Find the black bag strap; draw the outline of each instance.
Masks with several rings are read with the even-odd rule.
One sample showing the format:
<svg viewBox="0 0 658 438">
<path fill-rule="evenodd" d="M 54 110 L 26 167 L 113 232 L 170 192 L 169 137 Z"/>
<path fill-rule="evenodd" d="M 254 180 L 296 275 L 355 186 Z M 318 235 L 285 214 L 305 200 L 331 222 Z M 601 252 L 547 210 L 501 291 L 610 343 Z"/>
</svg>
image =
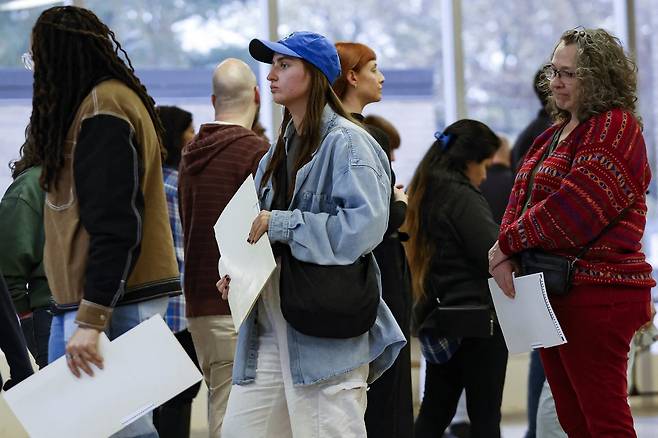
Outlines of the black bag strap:
<svg viewBox="0 0 658 438">
<path fill-rule="evenodd" d="M 630 209 L 633 204 L 633 203 L 627 206 L 610 222 L 603 228 L 599 234 L 598 234 L 587 243 L 576 256 L 574 260 L 569 264 L 573 267 L 577 261 L 581 259 L 589 250 L 597 240 L 619 222 L 624 214 L 626 212 Z"/>
<path fill-rule="evenodd" d="M 275 169 L 272 175 L 274 191 L 273 201 L 271 207 L 272 210 L 288 210 L 289 205 L 288 200 L 288 180 L 287 157 L 284 145 L 284 152 L 282 161 L 276 170 Z"/>
</svg>

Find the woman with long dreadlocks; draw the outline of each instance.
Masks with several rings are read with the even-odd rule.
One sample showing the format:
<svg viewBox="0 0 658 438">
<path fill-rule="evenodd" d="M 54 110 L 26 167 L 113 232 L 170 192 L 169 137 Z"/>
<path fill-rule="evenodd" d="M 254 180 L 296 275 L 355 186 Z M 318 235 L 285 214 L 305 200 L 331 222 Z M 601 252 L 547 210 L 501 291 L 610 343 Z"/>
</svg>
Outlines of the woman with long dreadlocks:
<svg viewBox="0 0 658 438">
<path fill-rule="evenodd" d="M 41 14 L 32 30 L 31 53 L 34 75 L 33 108 L 30 121 L 30 132 L 42 164 L 41 184 L 46 192 L 44 214 L 45 234 L 44 265 L 54 301 L 54 314 L 49 345 L 49 362 L 66 353 L 68 367 L 78 377 L 81 371 L 93 376 L 92 364 L 101 369 L 104 362 L 97 349 L 100 331 L 106 331 L 112 340 L 155 313 L 164 314 L 169 296 L 180 293 L 180 283 L 169 223 L 163 185 L 161 135 L 162 129 L 151 99 L 133 71 L 132 64 L 111 30 L 87 9 L 67 6 L 50 8 Z M 157 436 L 149 417 L 144 417 L 120 432 L 121 436 Z M 128 65 L 119 57 L 119 51 L 123 53 Z"/>
</svg>

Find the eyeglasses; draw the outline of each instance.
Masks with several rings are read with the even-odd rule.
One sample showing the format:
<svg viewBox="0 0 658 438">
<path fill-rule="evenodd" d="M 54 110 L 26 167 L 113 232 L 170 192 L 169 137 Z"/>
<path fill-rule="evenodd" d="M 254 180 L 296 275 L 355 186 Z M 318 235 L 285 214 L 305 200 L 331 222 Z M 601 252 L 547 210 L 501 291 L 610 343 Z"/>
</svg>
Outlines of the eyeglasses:
<svg viewBox="0 0 658 438">
<path fill-rule="evenodd" d="M 26 69 L 30 71 L 34 71 L 34 61 L 32 57 L 32 53 L 29 51 L 24 53 L 21 57 L 21 59 L 25 68 Z"/>
<path fill-rule="evenodd" d="M 566 82 L 570 82 L 576 79 L 577 75 L 576 72 L 569 72 L 571 71 L 556 69 L 553 65 L 549 65 L 544 68 L 543 72 L 548 80 L 552 80 L 557 77 Z"/>
</svg>

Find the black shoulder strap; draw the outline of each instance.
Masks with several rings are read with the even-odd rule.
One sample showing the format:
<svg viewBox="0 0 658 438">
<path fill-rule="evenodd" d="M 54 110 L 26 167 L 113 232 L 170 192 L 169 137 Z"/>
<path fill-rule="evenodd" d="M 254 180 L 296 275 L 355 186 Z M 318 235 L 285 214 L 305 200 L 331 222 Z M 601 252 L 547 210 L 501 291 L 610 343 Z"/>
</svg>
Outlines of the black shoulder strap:
<svg viewBox="0 0 658 438">
<path fill-rule="evenodd" d="M 287 210 L 289 206 L 288 199 L 288 182 L 287 159 L 284 152 L 284 156 L 280 164 L 277 169 L 275 169 L 273 173 L 274 191 L 273 201 L 271 207 L 272 210 Z"/>
<path fill-rule="evenodd" d="M 629 210 L 633 204 L 632 203 L 626 207 L 610 222 L 601 230 L 601 232 L 588 242 L 581 250 L 573 261 L 572 264 L 581 259 L 589 250 L 598 239 L 604 234 L 608 231 L 620 221 L 625 212 Z"/>
</svg>

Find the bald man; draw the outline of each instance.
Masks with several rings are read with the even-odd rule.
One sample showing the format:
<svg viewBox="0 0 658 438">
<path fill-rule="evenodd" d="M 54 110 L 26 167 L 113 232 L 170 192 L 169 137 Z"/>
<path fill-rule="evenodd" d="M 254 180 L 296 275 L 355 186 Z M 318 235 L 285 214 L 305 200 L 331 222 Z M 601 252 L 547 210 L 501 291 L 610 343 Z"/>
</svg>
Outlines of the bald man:
<svg viewBox="0 0 658 438">
<path fill-rule="evenodd" d="M 179 172 L 179 189 L 180 214 L 184 236 L 184 289 L 187 306 L 188 325 L 209 392 L 209 431 L 211 437 L 219 437 L 231 385 L 232 367 L 237 336 L 235 332 L 227 302 L 220 298 L 215 285 L 219 278 L 218 269 L 219 251 L 216 244 L 213 227 L 224 208 L 249 174 L 254 174 L 261 158 L 270 145 L 251 130 L 258 113 L 260 98 L 255 75 L 244 61 L 228 58 L 218 65 L 213 73 L 211 102 L 215 111 L 215 120 L 202 125 L 193 141 L 184 147 Z"/>
</svg>

